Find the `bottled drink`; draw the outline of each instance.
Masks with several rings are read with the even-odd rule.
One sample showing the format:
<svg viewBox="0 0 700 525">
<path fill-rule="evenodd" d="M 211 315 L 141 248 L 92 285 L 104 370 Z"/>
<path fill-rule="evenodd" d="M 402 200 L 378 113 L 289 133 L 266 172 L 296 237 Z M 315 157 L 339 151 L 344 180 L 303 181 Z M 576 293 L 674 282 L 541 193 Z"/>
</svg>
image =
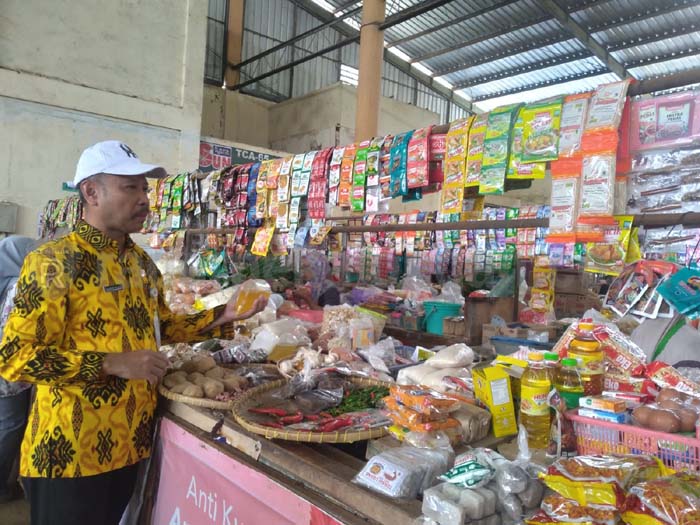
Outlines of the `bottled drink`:
<svg viewBox="0 0 700 525">
<path fill-rule="evenodd" d="M 559 354 L 552 352 L 545 352 L 544 357 L 544 364 L 549 376 L 551 384 L 554 384 L 555 379 L 559 369 Z"/>
<path fill-rule="evenodd" d="M 578 368 L 578 364 L 575 358 L 567 358 L 562 360 L 561 366 L 555 379 L 554 385 L 557 390 L 569 409 L 573 409 L 579 407 L 579 400 L 584 394 L 584 388 Z"/>
<path fill-rule="evenodd" d="M 593 334 L 593 323 L 581 321 L 579 324 L 575 338 L 570 343 L 568 348 L 567 357 L 573 358 L 577 360 L 580 374 L 584 389 L 584 395 L 589 396 L 599 395 L 603 392 L 604 384 L 603 353 L 600 348 L 600 344 Z"/>
<path fill-rule="evenodd" d="M 520 423 L 528 430 L 528 443 L 531 448 L 538 449 L 546 449 L 549 443 L 550 427 L 550 409 L 547 398 L 552 386 L 548 372 L 544 365 L 543 354 L 536 352 L 531 352 L 528 357 L 529 364 L 521 379 Z"/>
<path fill-rule="evenodd" d="M 266 281 L 259 279 L 252 279 L 244 282 L 239 289 L 235 308 L 238 315 L 242 314 L 252 309 L 257 299 L 262 296 L 269 300 L 271 293 L 271 289 L 269 285 Z"/>
</svg>

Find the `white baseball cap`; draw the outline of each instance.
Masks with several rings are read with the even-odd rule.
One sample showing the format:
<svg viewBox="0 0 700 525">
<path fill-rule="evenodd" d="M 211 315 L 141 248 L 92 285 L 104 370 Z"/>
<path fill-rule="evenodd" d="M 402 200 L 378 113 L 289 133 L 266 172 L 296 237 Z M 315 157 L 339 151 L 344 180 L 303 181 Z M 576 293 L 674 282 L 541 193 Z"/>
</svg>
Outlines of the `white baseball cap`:
<svg viewBox="0 0 700 525">
<path fill-rule="evenodd" d="M 163 178 L 168 175 L 164 168 L 156 165 L 142 163 L 136 154 L 128 145 L 116 140 L 110 140 L 97 143 L 84 150 L 78 162 L 73 184 L 77 188 L 82 181 L 94 175 L 102 173 L 114 175 L 145 175 L 152 178 Z"/>
</svg>

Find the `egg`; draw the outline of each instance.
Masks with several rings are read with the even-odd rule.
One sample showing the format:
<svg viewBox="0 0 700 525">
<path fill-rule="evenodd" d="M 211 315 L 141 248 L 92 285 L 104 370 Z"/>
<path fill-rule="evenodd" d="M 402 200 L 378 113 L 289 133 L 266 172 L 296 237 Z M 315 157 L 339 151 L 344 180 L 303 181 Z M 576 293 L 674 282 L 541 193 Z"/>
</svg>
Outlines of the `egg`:
<svg viewBox="0 0 700 525">
<path fill-rule="evenodd" d="M 666 400 L 670 400 L 683 401 L 689 396 L 679 391 L 672 388 L 663 388 L 659 393 L 656 399 L 657 402 L 661 402 Z"/>
<path fill-rule="evenodd" d="M 676 414 L 668 410 L 662 409 L 651 409 L 651 413 L 647 421 L 646 427 L 653 430 L 670 433 L 675 433 L 679 431 L 681 427 L 681 420 Z"/>
<path fill-rule="evenodd" d="M 694 432 L 696 423 L 698 419 L 698 414 L 694 411 L 687 408 L 680 408 L 682 409 L 674 411 L 680 420 L 680 432 Z"/>
<path fill-rule="evenodd" d="M 634 420 L 639 426 L 646 427 L 652 412 L 652 409 L 646 406 L 640 406 L 632 411 L 632 416 Z"/>
</svg>

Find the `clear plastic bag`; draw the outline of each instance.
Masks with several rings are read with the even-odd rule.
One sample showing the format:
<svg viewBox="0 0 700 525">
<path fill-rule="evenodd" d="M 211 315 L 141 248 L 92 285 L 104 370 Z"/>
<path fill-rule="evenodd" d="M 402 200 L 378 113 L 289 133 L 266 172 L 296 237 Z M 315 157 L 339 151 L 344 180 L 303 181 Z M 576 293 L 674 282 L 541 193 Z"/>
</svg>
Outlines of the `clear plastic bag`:
<svg viewBox="0 0 700 525">
<path fill-rule="evenodd" d="M 362 356 L 371 365 L 377 370 L 389 374 L 390 372 L 388 367 L 396 364 L 396 355 L 395 351 L 396 341 L 392 337 L 379 341 L 379 342 L 363 350 L 359 350 L 358 354 Z"/>
<path fill-rule="evenodd" d="M 614 187 L 616 160 L 615 154 L 606 155 L 592 155 L 584 157 L 582 173 L 578 217 L 611 216 L 614 210 Z"/>
</svg>

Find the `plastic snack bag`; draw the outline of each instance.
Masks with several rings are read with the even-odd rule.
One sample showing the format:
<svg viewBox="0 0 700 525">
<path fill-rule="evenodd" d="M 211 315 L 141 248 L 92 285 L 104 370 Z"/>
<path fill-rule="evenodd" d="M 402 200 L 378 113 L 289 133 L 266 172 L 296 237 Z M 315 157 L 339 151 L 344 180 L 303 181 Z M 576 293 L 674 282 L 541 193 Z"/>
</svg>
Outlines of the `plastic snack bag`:
<svg viewBox="0 0 700 525">
<path fill-rule="evenodd" d="M 562 98 L 540 103 L 527 105 L 521 112 L 521 117 L 523 121 L 522 154 L 522 161 L 526 163 L 531 162 L 542 162 L 556 160 L 558 156 L 559 144 L 559 132 L 562 109 Z"/>
<path fill-rule="evenodd" d="M 602 85 L 598 87 L 593 96 L 589 109 L 585 130 L 586 132 L 608 130 L 616 131 L 620 124 L 621 119 L 628 87 L 631 81 L 630 79 L 620 81 Z"/>
<path fill-rule="evenodd" d="M 626 523 L 633 525 L 666 525 L 670 524 L 691 525 L 700 522 L 700 478 L 697 474 L 689 473 L 678 473 L 668 477 L 647 481 L 632 487 L 622 516 Z"/>
<path fill-rule="evenodd" d="M 602 154 L 583 157 L 583 162 L 578 217 L 611 216 L 614 211 L 614 190 L 616 154 Z"/>
<path fill-rule="evenodd" d="M 581 151 L 581 139 L 585 122 L 587 117 L 589 103 L 592 97 L 592 93 L 585 93 L 567 96 L 564 100 L 560 125 L 559 152 L 560 157 L 569 157 L 575 155 Z"/>
</svg>

